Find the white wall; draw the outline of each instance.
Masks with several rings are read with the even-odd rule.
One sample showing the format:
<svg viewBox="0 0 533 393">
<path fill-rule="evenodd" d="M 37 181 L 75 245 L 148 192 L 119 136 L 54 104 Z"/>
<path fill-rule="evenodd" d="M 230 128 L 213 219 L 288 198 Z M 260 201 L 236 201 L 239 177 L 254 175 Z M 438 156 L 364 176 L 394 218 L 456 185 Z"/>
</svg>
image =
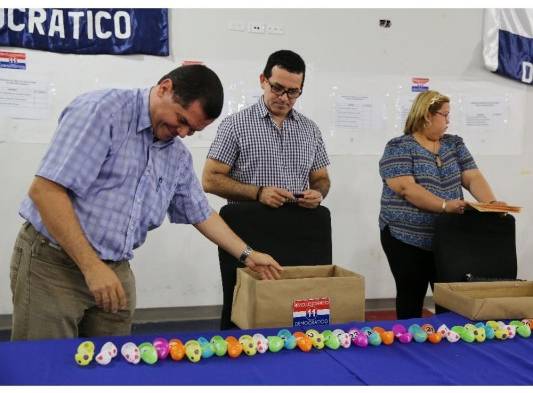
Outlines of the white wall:
<svg viewBox="0 0 533 393">
<path fill-rule="evenodd" d="M 73 98 L 84 91 L 111 86 L 142 86 L 151 84 L 174 66 L 177 59 L 212 59 L 229 64 L 243 64 L 247 69 L 241 72 L 256 80 L 268 55 L 277 49 L 291 49 L 301 54 L 308 64 L 309 70 L 305 93 L 314 93 L 306 98 L 315 112 L 303 112 L 310 117 L 319 119 L 322 98 L 312 75 L 322 72 L 341 72 L 378 80 L 380 75 L 431 76 L 445 75 L 463 79 L 487 80 L 507 89 L 518 83 L 489 73 L 482 67 L 481 44 L 483 10 L 357 10 L 286 9 L 282 10 L 172 10 L 170 14 L 171 38 L 171 55 L 168 59 L 145 56 L 86 56 L 64 55 L 13 48 L 0 49 L 28 52 L 28 71 L 42 72 L 53 82 L 54 92 L 50 118 L 40 121 L 0 119 L 3 131 L 9 133 L 40 129 L 51 131 L 62 108 Z M 379 155 L 331 156 L 332 189 L 325 203 L 332 213 L 334 263 L 363 274 L 366 278 L 367 298 L 394 297 L 393 280 L 379 242 L 378 218 L 381 183 L 378 172 Z M 164 307 L 220 304 L 222 296 L 216 247 L 203 238 L 190 226 L 177 226 L 168 224 L 149 234 L 146 244 L 136 251 L 132 265 L 137 277 L 138 307 Z M 9 284 L 9 260 L 14 239 L 22 221 L 16 212 L 47 146 L 42 144 L 0 143 L 0 315 L 12 311 Z M 533 279 L 533 268 L 529 262 L 533 255 L 533 244 L 527 242 L 527 229 L 533 220 L 532 184 L 533 166 L 533 138 L 525 127 L 522 154 L 513 156 L 476 156 L 476 161 L 501 199 L 523 206 L 524 210 L 517 218 L 518 273 L 520 278 Z M 270 23 L 284 26 L 285 35 L 252 34 L 227 30 L 229 21 Z M 207 148 L 192 148 L 195 169 L 200 176 Z M 378 28 L 378 20 L 384 18 L 392 20 L 392 29 Z M 225 203 L 219 197 L 208 196 L 216 210 Z M 533 121 L 533 113 L 526 112 L 525 125 Z M 528 89 L 526 104 L 531 107 L 533 96 Z M 260 64 L 258 69 L 249 69 L 251 64 Z"/>
</svg>

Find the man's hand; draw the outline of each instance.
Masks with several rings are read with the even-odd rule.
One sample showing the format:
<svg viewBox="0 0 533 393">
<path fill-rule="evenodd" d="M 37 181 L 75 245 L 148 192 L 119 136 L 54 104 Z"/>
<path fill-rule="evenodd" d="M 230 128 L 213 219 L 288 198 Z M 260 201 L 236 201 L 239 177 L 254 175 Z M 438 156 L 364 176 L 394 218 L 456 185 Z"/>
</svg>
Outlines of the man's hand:
<svg viewBox="0 0 533 393">
<path fill-rule="evenodd" d="M 263 187 L 260 193 L 259 198 L 259 202 L 260 202 L 270 207 L 274 208 L 278 208 L 290 200 L 294 199 L 292 193 L 285 189 L 274 187 Z"/>
<path fill-rule="evenodd" d="M 283 269 L 270 255 L 262 253 L 255 251 L 253 251 L 248 257 L 245 261 L 245 265 L 255 272 L 260 274 L 261 279 L 280 279 L 280 273 Z"/>
<path fill-rule="evenodd" d="M 319 206 L 323 199 L 322 195 L 319 191 L 311 189 L 310 189 L 303 191 L 303 198 L 298 198 L 298 204 L 299 206 L 311 209 L 317 208 Z"/>
<path fill-rule="evenodd" d="M 90 265 L 89 269 L 83 272 L 88 288 L 95 298 L 96 304 L 105 311 L 115 313 L 119 310 L 127 309 L 127 298 L 123 287 L 115 272 L 104 263 L 100 261 Z"/>
</svg>

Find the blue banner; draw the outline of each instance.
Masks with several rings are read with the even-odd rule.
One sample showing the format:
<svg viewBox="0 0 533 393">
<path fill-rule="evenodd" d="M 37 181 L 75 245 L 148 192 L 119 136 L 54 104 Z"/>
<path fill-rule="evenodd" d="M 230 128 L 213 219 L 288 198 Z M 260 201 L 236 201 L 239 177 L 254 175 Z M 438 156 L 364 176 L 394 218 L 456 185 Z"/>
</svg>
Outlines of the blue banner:
<svg viewBox="0 0 533 393">
<path fill-rule="evenodd" d="M 499 32 L 499 42 L 498 65 L 496 72 L 502 75 L 516 79 L 528 84 L 532 84 L 533 80 L 533 39 L 501 30 Z"/>
<path fill-rule="evenodd" d="M 533 9 L 486 9 L 485 14 L 483 44 L 483 55 L 485 66 L 491 71 L 527 84 L 533 84 Z"/>
<path fill-rule="evenodd" d="M 0 46 L 19 47 L 64 53 L 85 54 L 144 54 L 162 56 L 168 56 L 168 9 L 94 9 L 22 8 L 6 9 L 0 8 Z"/>
</svg>

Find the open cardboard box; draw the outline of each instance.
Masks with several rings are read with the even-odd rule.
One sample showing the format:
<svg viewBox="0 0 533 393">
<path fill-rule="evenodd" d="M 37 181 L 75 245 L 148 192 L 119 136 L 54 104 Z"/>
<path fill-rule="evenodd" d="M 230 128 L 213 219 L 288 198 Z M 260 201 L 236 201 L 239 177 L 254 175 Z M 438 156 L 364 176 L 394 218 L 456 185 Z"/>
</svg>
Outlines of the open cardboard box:
<svg viewBox="0 0 533 393">
<path fill-rule="evenodd" d="M 533 318 L 533 282 L 529 281 L 495 281 L 493 282 L 479 282 L 465 283 L 461 282 L 449 283 L 435 283 L 433 296 L 435 303 L 440 305 L 450 310 L 473 320 L 488 320 Z"/>
<path fill-rule="evenodd" d="M 261 280 L 257 274 L 247 268 L 237 270 L 237 280 L 234 292 L 232 312 L 232 321 L 238 326 L 243 329 L 271 327 L 286 327 L 293 326 L 293 304 L 295 300 L 329 298 L 330 323 L 343 323 L 353 321 L 364 321 L 365 299 L 364 276 L 335 265 L 319 265 L 317 266 L 306 266 L 284 267 L 280 280 Z"/>
</svg>

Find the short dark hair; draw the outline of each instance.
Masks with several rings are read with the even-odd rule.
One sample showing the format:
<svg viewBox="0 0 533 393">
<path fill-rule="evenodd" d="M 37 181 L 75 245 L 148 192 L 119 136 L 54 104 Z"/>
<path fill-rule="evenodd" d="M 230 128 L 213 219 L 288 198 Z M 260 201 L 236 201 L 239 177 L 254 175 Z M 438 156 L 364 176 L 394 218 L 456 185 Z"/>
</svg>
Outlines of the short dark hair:
<svg viewBox="0 0 533 393">
<path fill-rule="evenodd" d="M 271 54 L 268 59 L 265 67 L 263 73 L 263 74 L 268 80 L 271 76 L 273 67 L 277 66 L 291 73 L 303 74 L 302 87 L 305 79 L 305 63 L 301 56 L 294 52 L 290 50 L 280 50 Z"/>
<path fill-rule="evenodd" d="M 197 100 L 201 103 L 205 116 L 209 119 L 216 119 L 220 114 L 222 110 L 224 98 L 223 88 L 221 82 L 216 73 L 204 65 L 198 64 L 191 64 L 178 67 L 162 77 L 157 84 L 168 78 L 172 81 L 174 94 L 177 102 L 187 109 L 190 104 Z"/>
</svg>

